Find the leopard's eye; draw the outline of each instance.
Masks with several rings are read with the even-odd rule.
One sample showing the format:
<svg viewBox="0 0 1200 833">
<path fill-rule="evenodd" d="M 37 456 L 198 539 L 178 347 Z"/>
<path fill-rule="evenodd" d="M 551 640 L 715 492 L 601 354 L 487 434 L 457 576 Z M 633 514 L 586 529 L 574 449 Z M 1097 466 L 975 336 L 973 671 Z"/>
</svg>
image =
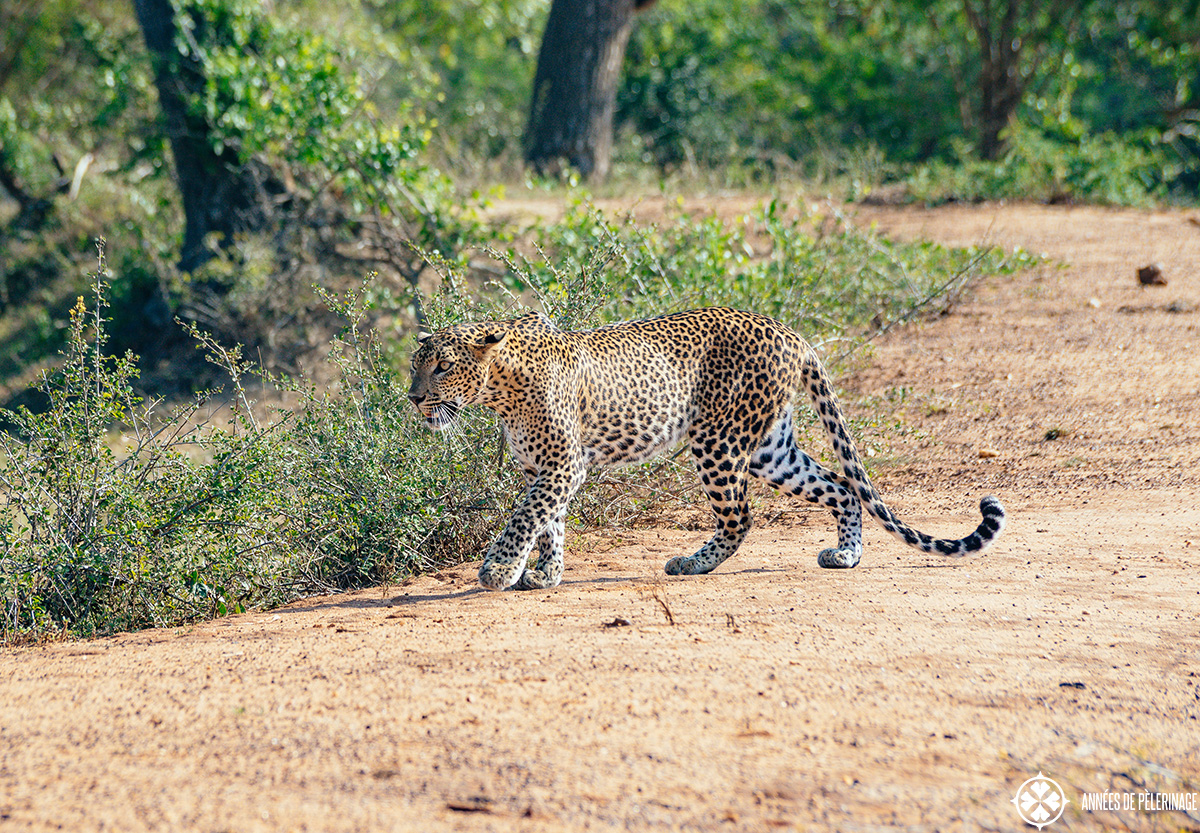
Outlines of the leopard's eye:
<svg viewBox="0 0 1200 833">
<path fill-rule="evenodd" d="M 435 372 L 439 374 L 444 374 L 450 370 L 453 364 L 448 360 L 441 360 L 436 367 Z"/>
</svg>

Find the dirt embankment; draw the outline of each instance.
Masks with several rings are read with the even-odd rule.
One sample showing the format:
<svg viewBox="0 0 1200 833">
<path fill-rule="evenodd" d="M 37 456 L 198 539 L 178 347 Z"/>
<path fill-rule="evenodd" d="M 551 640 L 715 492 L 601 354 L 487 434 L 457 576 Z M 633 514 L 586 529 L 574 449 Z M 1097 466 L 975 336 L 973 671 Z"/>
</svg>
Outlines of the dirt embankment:
<svg viewBox="0 0 1200 833">
<path fill-rule="evenodd" d="M 1200 238 L 1199 213 L 979 206 L 936 210 L 864 209 L 859 218 L 897 236 L 1023 247 L 1069 264 L 987 282 L 947 316 L 885 337 L 858 373 L 842 381 L 851 410 L 873 409 L 906 429 L 879 448 L 880 485 L 901 515 L 925 531 L 953 537 L 974 526 L 979 496 L 995 492 L 1011 512 L 1008 532 L 986 557 L 950 562 L 914 553 L 871 526 L 862 566 L 852 571 L 821 571 L 814 555 L 836 537 L 827 513 L 799 505 L 755 531 L 738 556 L 707 578 L 666 578 L 661 563 L 702 543 L 705 533 L 660 529 L 571 540 L 564 584 L 553 591 L 493 594 L 475 588 L 473 564 L 398 586 L 320 599 L 189 628 L 0 653 L 0 830 L 364 830 L 827 829 L 1014 830 L 1024 827 L 1011 800 L 1023 782 L 1041 772 L 1059 782 L 1070 804 L 1049 829 L 1200 829 L 1200 811 L 1083 810 L 1088 793 L 1200 793 Z M 1142 289 L 1134 270 L 1159 262 L 1169 285 Z"/>
</svg>

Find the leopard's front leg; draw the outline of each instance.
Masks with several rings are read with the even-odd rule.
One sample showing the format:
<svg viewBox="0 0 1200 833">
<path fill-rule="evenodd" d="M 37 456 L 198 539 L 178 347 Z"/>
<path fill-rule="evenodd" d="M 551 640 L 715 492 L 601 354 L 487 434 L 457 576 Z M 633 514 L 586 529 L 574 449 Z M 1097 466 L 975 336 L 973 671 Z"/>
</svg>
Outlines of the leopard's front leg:
<svg viewBox="0 0 1200 833">
<path fill-rule="evenodd" d="M 553 588 L 560 583 L 564 569 L 564 547 L 566 512 L 564 511 L 549 523 L 546 530 L 537 538 L 537 545 L 539 556 L 535 569 L 525 569 L 515 584 L 515 589 L 522 590 Z"/>
<path fill-rule="evenodd" d="M 519 590 L 556 586 L 561 580 L 563 565 L 563 542 L 566 511 L 571 498 L 583 482 L 586 472 L 583 462 L 577 460 L 562 469 L 540 473 L 529 482 L 524 500 L 516 509 L 506 527 L 490 548 L 479 571 L 480 584 L 485 588 L 499 590 L 516 584 Z M 537 567 L 534 571 L 525 570 L 527 561 L 535 543 L 542 545 Z"/>
<path fill-rule="evenodd" d="M 536 567 L 532 569 L 525 569 L 514 586 L 517 590 L 545 589 L 557 586 L 561 581 L 564 568 L 564 548 L 566 511 L 564 510 L 548 524 L 547 528 L 538 536 L 536 543 L 539 555 Z M 526 469 L 523 471 L 527 490 L 537 478 L 536 470 Z"/>
</svg>

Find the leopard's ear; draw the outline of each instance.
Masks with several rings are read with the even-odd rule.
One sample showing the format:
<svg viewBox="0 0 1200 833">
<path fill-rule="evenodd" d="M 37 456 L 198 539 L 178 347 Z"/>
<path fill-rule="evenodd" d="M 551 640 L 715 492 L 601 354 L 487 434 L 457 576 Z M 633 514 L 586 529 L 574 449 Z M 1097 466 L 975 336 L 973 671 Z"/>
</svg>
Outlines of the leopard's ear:
<svg viewBox="0 0 1200 833">
<path fill-rule="evenodd" d="M 475 353 L 481 357 L 498 345 L 506 338 L 507 331 L 502 330 L 488 333 L 484 335 L 482 339 L 471 345 Z"/>
<path fill-rule="evenodd" d="M 416 336 L 418 344 L 423 345 L 431 338 L 433 334 L 429 332 L 422 330 Z"/>
</svg>

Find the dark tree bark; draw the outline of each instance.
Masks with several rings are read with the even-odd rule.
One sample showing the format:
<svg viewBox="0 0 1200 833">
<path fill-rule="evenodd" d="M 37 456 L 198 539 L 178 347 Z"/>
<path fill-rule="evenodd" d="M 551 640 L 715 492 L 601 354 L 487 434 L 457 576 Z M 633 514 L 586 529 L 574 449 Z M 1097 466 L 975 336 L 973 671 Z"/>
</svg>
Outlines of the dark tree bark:
<svg viewBox="0 0 1200 833">
<path fill-rule="evenodd" d="M 135 11 L 148 49 L 154 62 L 155 80 L 167 135 L 173 153 L 186 224 L 179 266 L 184 271 L 193 271 L 213 256 L 205 238 L 216 232 L 221 246 L 230 246 L 236 233 L 261 229 L 269 216 L 263 190 L 268 176 L 260 166 L 242 163 L 234 149 L 227 147 L 215 150 L 210 135 L 209 127 L 203 118 L 189 111 L 189 102 L 203 91 L 205 78 L 196 59 L 180 54 L 175 44 L 177 30 L 171 0 L 134 0 Z"/>
<path fill-rule="evenodd" d="M 962 0 L 967 21 L 975 33 L 979 48 L 978 109 L 979 154 L 985 160 L 995 160 L 1002 156 L 1006 148 L 1001 133 L 1008 125 L 1030 85 L 1039 76 L 1039 68 L 1056 44 L 1065 44 L 1071 39 L 1084 9 L 1095 0 Z"/>
<path fill-rule="evenodd" d="M 964 7 L 969 23 L 977 34 L 981 60 L 979 82 L 980 107 L 979 112 L 979 155 L 986 160 L 995 160 L 1003 154 L 1004 148 L 1000 135 L 1011 119 L 1024 93 L 1025 85 L 1019 69 L 1022 40 L 1015 35 L 1020 0 L 1008 0 L 997 20 L 991 13 L 992 3 L 984 2 L 978 8 L 972 0 L 965 0 Z"/>
<path fill-rule="evenodd" d="M 553 0 L 539 53 L 525 142 L 526 161 L 540 172 L 555 173 L 564 162 L 592 181 L 603 180 L 608 173 L 612 143 L 612 126 L 617 84 L 635 10 L 650 4 L 644 0 Z"/>
</svg>

